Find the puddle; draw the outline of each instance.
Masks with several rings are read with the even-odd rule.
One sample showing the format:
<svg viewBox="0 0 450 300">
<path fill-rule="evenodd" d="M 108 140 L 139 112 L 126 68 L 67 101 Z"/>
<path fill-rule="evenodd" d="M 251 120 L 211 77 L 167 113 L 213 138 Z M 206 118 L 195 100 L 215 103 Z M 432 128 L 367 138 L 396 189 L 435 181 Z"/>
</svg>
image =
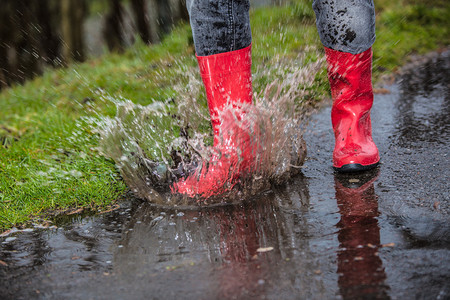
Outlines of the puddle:
<svg viewBox="0 0 450 300">
<path fill-rule="evenodd" d="M 40 229 L 12 234 L 0 239 L 0 298 L 5 299 L 180 299 L 340 299 L 344 298 L 447 299 L 450 295 L 450 216 L 448 179 L 449 169 L 449 87 L 450 53 L 446 51 L 432 56 L 402 76 L 394 85 L 386 87 L 391 93 L 376 96 L 372 117 L 374 138 L 380 149 L 382 160 L 380 168 L 372 172 L 355 176 L 336 176 L 331 167 L 332 135 L 328 107 L 313 116 L 305 136 L 308 147 L 308 158 L 300 174 L 281 187 L 272 189 L 240 203 L 190 209 L 152 205 L 132 198 L 121 203 L 121 208 L 103 215 L 71 218 L 58 223 L 58 228 Z"/>
</svg>

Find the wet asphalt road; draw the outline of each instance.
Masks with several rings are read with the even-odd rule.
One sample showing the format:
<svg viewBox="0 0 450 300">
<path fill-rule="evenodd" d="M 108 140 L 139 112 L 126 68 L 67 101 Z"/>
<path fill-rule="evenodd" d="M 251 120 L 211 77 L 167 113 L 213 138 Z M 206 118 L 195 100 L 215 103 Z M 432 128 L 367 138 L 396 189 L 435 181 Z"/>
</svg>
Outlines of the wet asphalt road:
<svg viewBox="0 0 450 300">
<path fill-rule="evenodd" d="M 376 95 L 372 114 L 374 139 L 379 147 L 382 160 L 381 166 L 373 172 L 350 176 L 337 176 L 330 167 L 333 142 L 328 106 L 313 116 L 305 136 L 309 152 L 302 174 L 284 186 L 276 188 L 241 204 L 220 207 L 185 210 L 158 208 L 134 199 L 122 202 L 122 207 L 110 213 L 97 216 L 75 217 L 59 221 L 58 229 L 38 229 L 1 238 L 0 251 L 0 299 L 323 299 L 450 299 L 450 204 L 449 200 L 450 98 L 449 87 L 450 51 L 433 54 L 413 65 L 392 85 L 386 87 L 390 93 Z"/>
</svg>

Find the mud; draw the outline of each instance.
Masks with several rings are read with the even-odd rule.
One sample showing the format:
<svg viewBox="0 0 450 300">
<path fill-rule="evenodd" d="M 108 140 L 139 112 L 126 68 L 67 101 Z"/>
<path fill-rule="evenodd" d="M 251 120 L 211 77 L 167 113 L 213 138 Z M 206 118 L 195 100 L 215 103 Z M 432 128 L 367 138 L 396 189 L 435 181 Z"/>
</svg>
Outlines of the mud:
<svg viewBox="0 0 450 300">
<path fill-rule="evenodd" d="M 0 299 L 297 299 L 353 299 L 358 298 L 379 299 L 448 299 L 450 295 L 450 248 L 449 161 L 450 137 L 449 122 L 450 96 L 449 91 L 450 51 L 443 51 L 429 56 L 409 68 L 394 84 L 384 87 L 390 92 L 376 95 L 372 114 L 374 139 L 380 150 L 382 162 L 377 170 L 365 174 L 339 176 L 331 169 L 331 154 L 333 143 L 328 106 L 313 116 L 305 136 L 308 147 L 308 157 L 300 175 L 286 184 L 238 204 L 186 210 L 153 206 L 130 197 L 118 210 L 102 215 L 60 219 L 56 228 L 17 233 L 1 238 L 0 251 Z"/>
</svg>

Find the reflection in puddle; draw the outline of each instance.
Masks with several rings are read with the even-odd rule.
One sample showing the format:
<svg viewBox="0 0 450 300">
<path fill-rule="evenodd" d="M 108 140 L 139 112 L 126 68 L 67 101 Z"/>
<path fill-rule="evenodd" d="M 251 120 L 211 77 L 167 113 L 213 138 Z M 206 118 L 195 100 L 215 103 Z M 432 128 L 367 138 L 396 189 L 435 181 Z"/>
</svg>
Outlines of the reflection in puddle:
<svg viewBox="0 0 450 300">
<path fill-rule="evenodd" d="M 207 268 L 211 269 L 211 277 L 202 279 L 217 287 L 217 297 L 231 299 L 246 296 L 264 295 L 267 287 L 278 281 L 279 277 L 294 276 L 301 281 L 300 285 L 303 289 L 312 284 L 305 274 L 313 271 L 309 267 L 298 273 L 294 270 L 309 263 L 307 260 L 299 265 L 290 265 L 290 260 L 295 258 L 296 253 L 302 252 L 302 256 L 314 256 L 308 247 L 306 218 L 302 215 L 308 210 L 308 195 L 305 183 L 299 180 L 303 188 L 296 192 L 289 192 L 285 189 L 280 189 L 279 193 L 272 192 L 238 205 L 227 205 L 196 210 L 161 210 L 157 207 L 146 204 L 142 205 L 124 230 L 124 235 L 114 255 L 114 271 L 129 274 L 145 274 L 149 272 L 149 267 L 162 269 L 189 268 L 194 265 L 209 262 Z M 292 269 L 292 272 L 283 272 L 284 268 Z M 292 280 L 285 277 L 286 284 Z"/>
<path fill-rule="evenodd" d="M 377 218 L 379 215 L 377 197 L 375 193 L 374 184 L 378 176 L 378 170 L 367 176 L 335 176 L 336 198 L 341 216 L 341 218 L 337 226 L 339 228 L 338 237 L 340 248 L 338 252 L 338 262 L 339 286 L 340 292 L 344 299 L 352 299 L 364 296 L 371 298 L 387 298 L 387 294 L 388 288 L 385 283 L 386 275 L 378 251 L 380 244 L 380 230 Z"/>
<path fill-rule="evenodd" d="M 281 291 L 297 292 L 303 295 L 316 295 L 331 296 L 330 291 L 324 292 L 330 279 L 337 280 L 339 292 L 345 299 L 368 295 L 380 298 L 386 298 L 389 289 L 385 283 L 386 275 L 378 251 L 380 244 L 380 231 L 377 219 L 379 211 L 373 182 L 378 178 L 376 173 L 371 176 L 360 176 L 356 179 L 349 177 L 335 177 L 335 193 L 340 215 L 337 237 L 339 244 L 337 255 L 337 276 L 324 276 L 320 274 L 332 272 L 333 265 L 324 266 L 315 263 L 328 250 L 314 251 L 308 240 L 323 238 L 323 234 L 308 232 L 312 220 L 308 219 L 309 209 L 309 199 L 308 186 L 304 178 L 299 178 L 295 186 L 288 186 L 238 205 L 229 205 L 200 210 L 177 211 L 177 210 L 162 211 L 156 207 L 144 204 L 139 208 L 126 228 L 122 239 L 114 254 L 114 271 L 123 274 L 148 274 L 152 268 L 171 270 L 178 268 L 189 270 L 191 266 L 207 261 L 207 266 L 211 271 L 211 277 L 201 279 L 217 287 L 217 297 L 231 299 L 249 296 L 259 296 Z"/>
</svg>

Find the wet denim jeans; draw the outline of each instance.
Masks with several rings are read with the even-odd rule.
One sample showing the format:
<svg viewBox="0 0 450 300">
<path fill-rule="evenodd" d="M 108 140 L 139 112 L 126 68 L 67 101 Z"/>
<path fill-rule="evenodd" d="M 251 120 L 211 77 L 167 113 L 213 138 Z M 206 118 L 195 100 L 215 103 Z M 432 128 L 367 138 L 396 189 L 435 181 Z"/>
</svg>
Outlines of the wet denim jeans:
<svg viewBox="0 0 450 300">
<path fill-rule="evenodd" d="M 244 48 L 251 44 L 251 32 L 249 18 L 249 0 L 186 0 L 187 4 L 196 52 L 200 56 L 204 56 L 237 50 Z M 315 0 L 312 5 L 316 15 L 316 23 L 321 41 L 325 47 L 340 51 L 355 54 L 363 52 L 372 46 L 375 40 L 375 14 L 373 0 Z"/>
</svg>

